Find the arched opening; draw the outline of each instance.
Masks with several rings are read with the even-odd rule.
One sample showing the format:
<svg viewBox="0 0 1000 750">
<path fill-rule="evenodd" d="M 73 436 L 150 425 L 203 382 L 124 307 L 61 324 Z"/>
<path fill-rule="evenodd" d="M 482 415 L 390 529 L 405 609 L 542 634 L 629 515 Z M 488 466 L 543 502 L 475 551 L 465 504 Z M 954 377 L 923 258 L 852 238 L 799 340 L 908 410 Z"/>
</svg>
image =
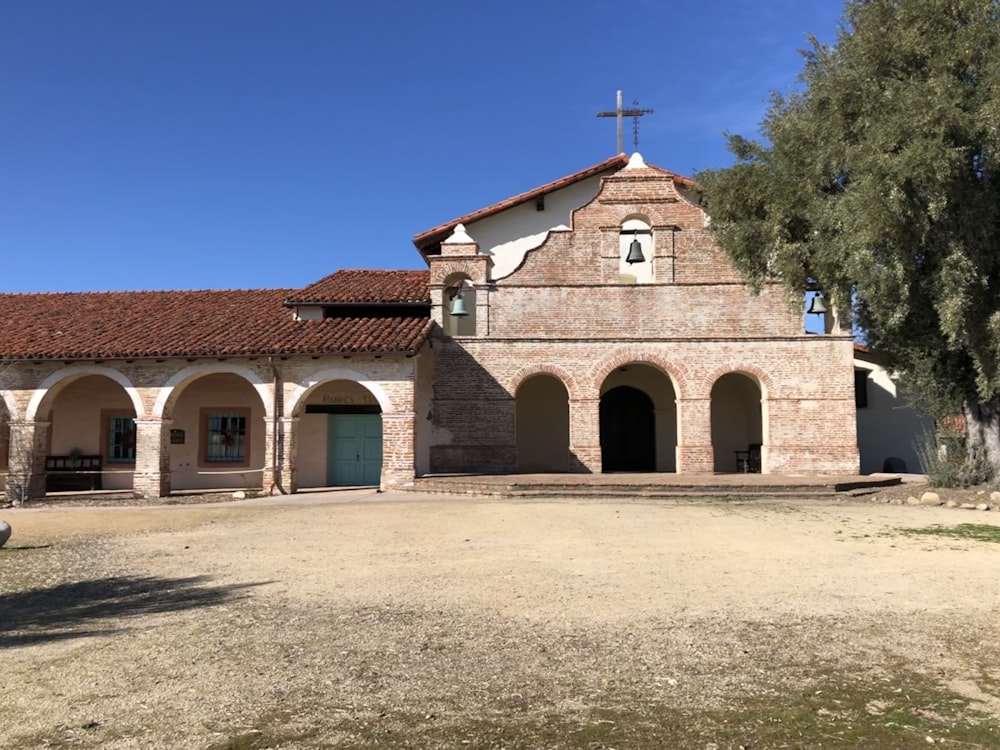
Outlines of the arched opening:
<svg viewBox="0 0 1000 750">
<path fill-rule="evenodd" d="M 716 381 L 711 392 L 711 434 L 714 456 L 714 470 L 719 473 L 740 472 L 757 473 L 762 471 L 763 425 L 761 403 L 761 388 L 755 380 L 741 373 L 726 373 Z"/>
<path fill-rule="evenodd" d="M 446 334 L 453 336 L 476 336 L 476 290 L 470 278 L 464 274 L 451 274 L 445 281 L 442 296 L 442 327 Z"/>
<path fill-rule="evenodd" d="M 619 271 L 621 283 L 642 284 L 653 282 L 653 259 L 654 255 L 653 238 L 650 223 L 643 218 L 633 217 L 623 222 L 621 226 L 619 244 Z"/>
<path fill-rule="evenodd" d="M 258 489 L 262 487 L 264 467 L 267 461 L 265 407 L 256 388 L 242 376 L 227 371 L 199 375 L 178 386 L 164 412 L 164 418 L 171 420 L 168 450 L 172 490 L 225 489 Z"/>
<path fill-rule="evenodd" d="M 600 437 L 603 471 L 647 471 L 676 472 L 677 435 L 676 391 L 670 378 L 660 369 L 652 365 L 641 363 L 630 363 L 614 370 L 605 379 L 601 387 L 600 420 Z M 615 393 L 620 387 L 626 390 Z"/>
<path fill-rule="evenodd" d="M 630 386 L 619 386 L 607 391 L 600 399 L 600 437 L 603 472 L 627 471 L 655 472 L 655 418 L 653 401 L 645 392 Z"/>
<path fill-rule="evenodd" d="M 46 491 L 115 490 L 132 490 L 136 459 L 135 406 L 121 384 L 104 375 L 88 374 L 63 381 L 51 389 L 40 402 L 36 418 L 50 423 L 46 453 Z"/>
<path fill-rule="evenodd" d="M 381 478 L 383 453 L 383 435 L 381 409 L 375 395 L 359 383 L 348 380 L 331 380 L 318 385 L 304 396 L 297 410 L 299 419 L 297 433 L 295 462 L 299 488 L 339 486 L 379 486 Z"/>
<path fill-rule="evenodd" d="M 531 376 L 521 383 L 516 392 L 515 417 L 517 456 L 517 468 L 520 473 L 567 472 L 569 465 L 569 402 L 567 388 L 557 377 L 544 373 Z"/>
</svg>

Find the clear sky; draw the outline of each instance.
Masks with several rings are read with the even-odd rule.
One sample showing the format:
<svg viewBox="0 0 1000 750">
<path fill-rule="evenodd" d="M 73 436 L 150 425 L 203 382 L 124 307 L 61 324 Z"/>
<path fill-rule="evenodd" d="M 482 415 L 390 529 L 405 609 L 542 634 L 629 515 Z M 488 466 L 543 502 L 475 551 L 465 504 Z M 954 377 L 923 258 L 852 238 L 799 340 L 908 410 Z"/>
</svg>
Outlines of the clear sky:
<svg viewBox="0 0 1000 750">
<path fill-rule="evenodd" d="M 425 229 L 600 162 L 616 152 L 614 118 L 598 119 L 597 111 L 614 109 L 616 90 L 656 112 L 641 119 L 639 150 L 648 162 L 685 174 L 731 164 L 723 132 L 755 136 L 770 91 L 786 92 L 794 86 L 809 33 L 832 43 L 843 8 L 837 0 L 173 0 L 0 0 L 0 291 L 51 291 L 298 287 L 340 268 L 423 268 L 411 238 Z M 625 151 L 632 152 L 631 120 L 625 121 Z"/>
</svg>

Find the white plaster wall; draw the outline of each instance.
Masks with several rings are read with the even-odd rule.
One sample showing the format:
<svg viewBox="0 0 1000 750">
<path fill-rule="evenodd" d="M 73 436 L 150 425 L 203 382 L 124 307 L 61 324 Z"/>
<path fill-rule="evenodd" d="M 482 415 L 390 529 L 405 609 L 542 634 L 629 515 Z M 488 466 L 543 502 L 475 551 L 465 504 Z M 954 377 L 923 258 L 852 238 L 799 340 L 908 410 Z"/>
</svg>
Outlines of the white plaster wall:
<svg viewBox="0 0 1000 750">
<path fill-rule="evenodd" d="M 592 200 L 597 194 L 600 184 L 600 176 L 595 176 L 546 195 L 544 211 L 537 211 L 534 200 L 466 225 L 467 232 L 478 244 L 480 252 L 492 256 L 494 263 L 492 274 L 493 279 L 500 279 L 511 274 L 522 262 L 526 253 L 542 244 L 551 230 L 564 229 L 571 227 L 572 212 Z"/>
<path fill-rule="evenodd" d="M 933 420 L 908 406 L 899 382 L 887 370 L 876 363 L 855 358 L 855 368 L 868 371 L 868 407 L 857 408 L 857 429 L 861 474 L 881 472 L 886 458 L 895 457 L 904 460 L 908 473 L 922 473 L 924 469 L 915 446 L 919 444 L 925 433 L 933 432 L 934 424 Z"/>
<path fill-rule="evenodd" d="M 191 383 L 180 395 L 173 411 L 173 421 L 169 428 L 185 430 L 185 444 L 169 446 L 171 477 L 172 489 L 229 489 L 260 488 L 262 484 L 262 470 L 265 465 L 266 424 L 264 407 L 256 391 L 246 380 L 236 375 L 227 373 L 207 375 Z M 249 433 L 249 467 L 238 467 L 199 465 L 202 438 L 201 409 L 206 408 L 222 410 L 233 407 L 250 409 L 247 425 Z"/>
</svg>

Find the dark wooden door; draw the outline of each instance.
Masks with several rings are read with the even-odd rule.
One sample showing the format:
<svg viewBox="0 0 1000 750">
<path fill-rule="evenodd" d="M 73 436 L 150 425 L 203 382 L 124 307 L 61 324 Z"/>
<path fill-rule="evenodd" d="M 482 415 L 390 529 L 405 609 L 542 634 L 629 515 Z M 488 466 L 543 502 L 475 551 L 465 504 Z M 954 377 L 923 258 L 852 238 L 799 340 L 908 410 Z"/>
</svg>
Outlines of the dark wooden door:
<svg viewBox="0 0 1000 750">
<path fill-rule="evenodd" d="M 655 422 L 653 402 L 648 395 L 639 389 L 628 386 L 619 386 L 608 391 L 602 396 L 600 404 L 600 436 L 603 472 L 625 471 L 648 472 L 655 471 Z"/>
</svg>

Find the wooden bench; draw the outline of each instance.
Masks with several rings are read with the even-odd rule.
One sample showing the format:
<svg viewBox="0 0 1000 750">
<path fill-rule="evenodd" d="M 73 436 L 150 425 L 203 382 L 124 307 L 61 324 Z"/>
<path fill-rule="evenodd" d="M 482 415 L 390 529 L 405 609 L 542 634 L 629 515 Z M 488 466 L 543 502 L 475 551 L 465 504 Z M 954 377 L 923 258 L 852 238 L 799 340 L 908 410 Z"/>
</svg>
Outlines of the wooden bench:
<svg viewBox="0 0 1000 750">
<path fill-rule="evenodd" d="M 46 492 L 97 490 L 102 489 L 102 455 L 53 455 L 46 457 L 45 469 L 46 473 Z"/>
</svg>

